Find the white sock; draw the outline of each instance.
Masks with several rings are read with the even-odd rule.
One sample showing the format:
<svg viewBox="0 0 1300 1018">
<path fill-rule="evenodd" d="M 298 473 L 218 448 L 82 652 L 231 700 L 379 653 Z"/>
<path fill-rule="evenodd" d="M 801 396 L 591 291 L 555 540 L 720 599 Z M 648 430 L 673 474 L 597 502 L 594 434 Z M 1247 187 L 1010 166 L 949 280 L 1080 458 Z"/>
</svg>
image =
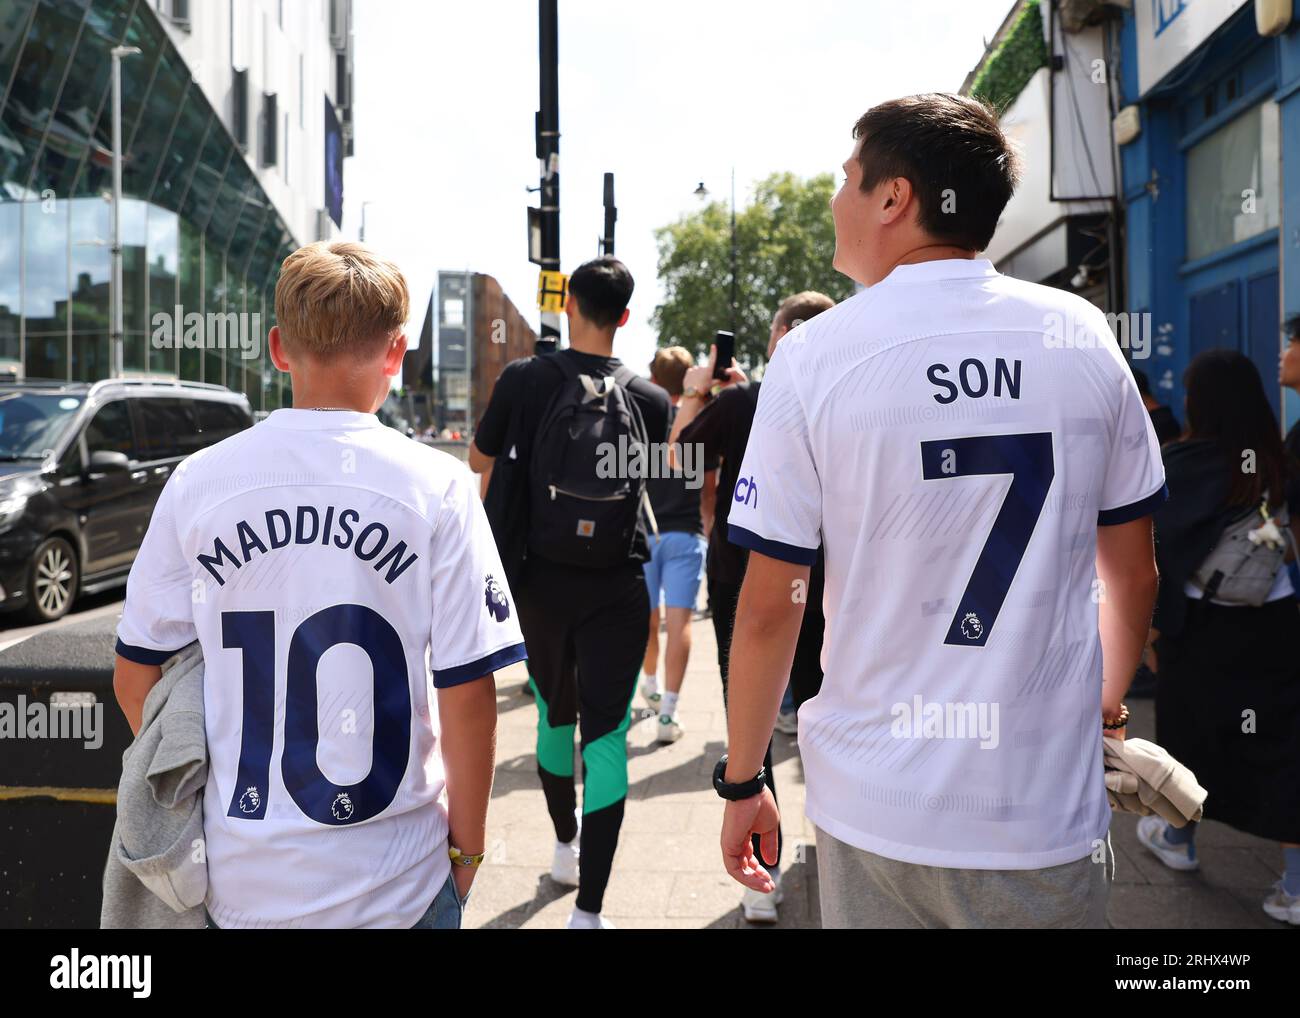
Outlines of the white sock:
<svg viewBox="0 0 1300 1018">
<path fill-rule="evenodd" d="M 665 691 L 661 696 L 659 715 L 671 717 L 675 715 L 677 703 L 679 696 L 679 692 L 673 692 Z"/>
<path fill-rule="evenodd" d="M 642 687 L 646 692 L 653 693 L 658 691 L 657 673 L 643 673 L 643 678 Z"/>
</svg>

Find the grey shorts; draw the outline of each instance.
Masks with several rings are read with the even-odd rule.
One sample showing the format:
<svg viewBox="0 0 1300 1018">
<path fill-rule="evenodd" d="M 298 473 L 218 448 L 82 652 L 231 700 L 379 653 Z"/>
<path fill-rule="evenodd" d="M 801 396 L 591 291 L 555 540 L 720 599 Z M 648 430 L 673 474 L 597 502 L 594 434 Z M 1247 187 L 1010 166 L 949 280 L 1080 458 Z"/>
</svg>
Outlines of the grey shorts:
<svg viewBox="0 0 1300 1018">
<path fill-rule="evenodd" d="M 851 846 L 818 828 L 816 832 L 818 878 L 823 928 L 853 929 L 860 928 L 1105 928 L 1112 859 L 1107 842 L 1107 862 L 1094 862 L 1091 857 L 1053 867 L 1025 870 L 983 870 L 936 867 L 898 861 Z"/>
</svg>

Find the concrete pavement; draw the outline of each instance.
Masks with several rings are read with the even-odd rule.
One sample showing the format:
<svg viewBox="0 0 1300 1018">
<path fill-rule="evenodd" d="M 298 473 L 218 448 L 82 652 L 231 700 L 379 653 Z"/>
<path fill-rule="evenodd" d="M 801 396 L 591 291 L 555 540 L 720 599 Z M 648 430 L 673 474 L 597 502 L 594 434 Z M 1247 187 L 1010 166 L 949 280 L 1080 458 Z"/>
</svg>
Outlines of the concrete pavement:
<svg viewBox="0 0 1300 1018">
<path fill-rule="evenodd" d="M 693 648 L 679 713 L 687 732 L 677 744 L 656 745 L 652 718 L 635 718 L 629 733 L 629 793 L 622 836 L 605 902 L 605 915 L 622 928 L 750 928 L 739 915 L 742 889 L 723 872 L 717 842 L 723 804 L 708 784 L 713 766 L 725 745 L 725 723 L 711 622 L 704 618 L 692 624 Z M 534 765 L 536 711 L 531 697 L 519 695 L 527 674 L 521 665 L 498 674 L 499 734 L 497 778 L 489 814 L 489 852 L 466 914 L 467 927 L 558 928 L 565 924 L 577 891 L 554 884 L 548 876 L 554 838 Z M 1197 839 L 1202 870 L 1188 874 L 1167 870 L 1136 841 L 1136 817 L 1116 815 L 1111 837 L 1117 859 L 1109 922 L 1115 928 L 1289 928 L 1264 915 L 1259 904 L 1281 872 L 1280 847 L 1212 821 L 1204 822 Z M 819 927 L 814 832 L 803 814 L 803 775 L 795 740 L 778 734 L 773 748 L 786 843 L 783 861 L 785 892 L 779 927 Z M 1133 736 L 1153 736 L 1152 701 L 1131 699 Z"/>
<path fill-rule="evenodd" d="M 692 624 L 692 652 L 681 700 L 680 718 L 686 733 L 673 745 L 656 744 L 654 716 L 640 718 L 641 698 L 636 696 L 629 738 L 629 794 L 621 836 L 603 913 L 622 928 L 747 928 L 738 908 L 743 888 L 724 873 L 717 843 L 723 804 L 709 785 L 712 769 L 727 740 L 712 625 L 706 618 Z M 565 924 L 578 892 L 552 883 L 548 875 L 555 839 L 534 765 L 536 711 L 532 697 L 519 695 L 527 674 L 521 664 L 498 674 L 499 715 L 497 776 L 488 818 L 488 857 L 474 887 L 465 920 L 468 927 L 560 928 Z M 780 927 L 818 926 L 816 888 L 811 857 L 812 829 L 804 817 L 802 771 L 794 739 L 777 734 L 774 749 L 777 788 L 783 810 L 785 894 Z"/>
</svg>

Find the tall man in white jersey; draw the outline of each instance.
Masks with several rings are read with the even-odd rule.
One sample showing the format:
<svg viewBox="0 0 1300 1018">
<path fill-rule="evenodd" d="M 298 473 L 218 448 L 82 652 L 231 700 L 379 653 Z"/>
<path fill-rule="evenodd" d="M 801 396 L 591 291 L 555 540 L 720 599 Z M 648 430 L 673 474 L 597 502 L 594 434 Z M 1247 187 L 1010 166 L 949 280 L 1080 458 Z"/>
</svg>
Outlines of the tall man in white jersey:
<svg viewBox="0 0 1300 1018">
<path fill-rule="evenodd" d="M 728 871 L 741 883 L 765 891 L 769 882 L 751 847 L 751 832 L 773 847 L 779 816 L 769 793 L 757 781 L 803 615 L 799 590 L 820 545 L 826 554 L 824 684 L 799 713 L 799 740 L 807 784 L 807 812 L 816 828 L 822 915 L 826 927 L 1072 927 L 1105 925 L 1108 814 L 1101 754 L 1103 723 L 1122 735 L 1123 697 L 1141 654 L 1156 590 L 1150 512 L 1166 496 L 1159 447 L 1132 377 L 1100 311 L 1074 295 L 1002 276 L 977 253 L 986 248 L 1018 178 L 1015 158 L 993 112 L 971 98 L 931 93 L 883 103 L 861 117 L 832 208 L 836 230 L 835 267 L 868 288 L 788 334 L 768 369 L 730 512 L 729 538 L 751 549 L 732 644 L 728 755 L 714 776 L 727 805 L 720 843 Z"/>
<path fill-rule="evenodd" d="M 187 459 L 166 484 L 130 577 L 117 646 L 115 689 L 133 731 L 139 728 L 143 701 L 169 655 L 198 639 L 205 662 L 204 703 L 209 762 L 203 817 L 209 875 L 208 914 L 218 927 L 458 927 L 483 843 L 492 778 L 496 713 L 493 671 L 526 656 L 515 613 L 473 477 L 460 462 L 384 427 L 374 415 L 402 362 L 409 298 L 400 270 L 358 243 L 310 244 L 285 260 L 276 289 L 277 326 L 268 335 L 274 363 L 292 375 L 294 406 Z"/>
</svg>

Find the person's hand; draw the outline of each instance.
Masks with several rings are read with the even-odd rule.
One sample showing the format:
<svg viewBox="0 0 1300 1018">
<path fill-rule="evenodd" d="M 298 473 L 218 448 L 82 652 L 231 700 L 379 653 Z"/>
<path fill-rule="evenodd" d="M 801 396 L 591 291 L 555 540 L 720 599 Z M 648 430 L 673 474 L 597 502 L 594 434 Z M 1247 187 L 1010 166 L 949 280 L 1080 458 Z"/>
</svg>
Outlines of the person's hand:
<svg viewBox="0 0 1300 1018">
<path fill-rule="evenodd" d="M 694 389 L 699 392 L 707 392 L 714 384 L 724 387 L 747 381 L 747 375 L 735 364 L 734 357 L 723 379 L 714 379 L 713 374 L 717 354 L 715 345 L 711 345 L 708 364 L 703 366 L 694 366 L 688 369 L 683 378 L 683 389 Z"/>
<path fill-rule="evenodd" d="M 752 835 L 759 834 L 762 859 L 769 866 L 776 865 L 780 815 L 776 802 L 769 788 L 765 787 L 759 794 L 743 800 L 726 802 L 720 839 L 725 870 L 738 882 L 762 893 L 771 893 L 776 887 L 769 873 L 760 863 L 753 850 Z"/>
</svg>

